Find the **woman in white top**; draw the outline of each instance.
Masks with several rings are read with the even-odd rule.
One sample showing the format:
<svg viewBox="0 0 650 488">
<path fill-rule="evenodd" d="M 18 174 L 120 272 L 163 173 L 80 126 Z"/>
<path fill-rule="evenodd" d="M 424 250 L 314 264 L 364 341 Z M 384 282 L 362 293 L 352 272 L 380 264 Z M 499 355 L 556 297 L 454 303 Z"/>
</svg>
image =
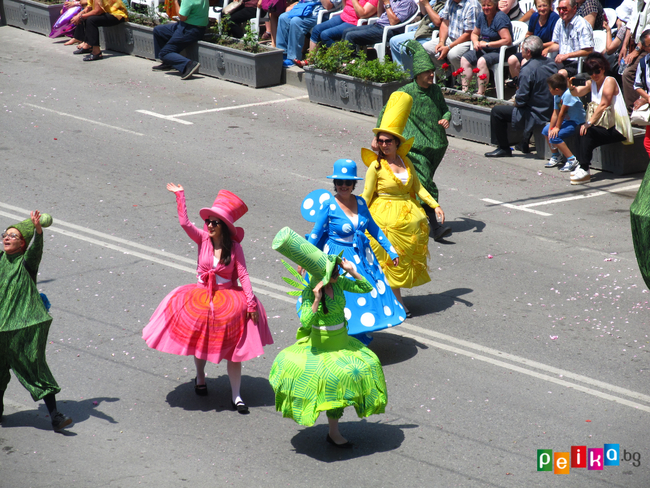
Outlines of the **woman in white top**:
<svg viewBox="0 0 650 488">
<path fill-rule="evenodd" d="M 584 71 L 591 76 L 584 86 L 574 86 L 574 78 L 569 79 L 569 88 L 573 96 L 582 97 L 591 92 L 591 101 L 598 104 L 590 118 L 588 110 L 588 119 L 580 129 L 579 145 L 580 149 L 579 154 L 580 166 L 571 175 L 571 185 L 590 183 L 590 165 L 594 149 L 600 146 L 626 140 L 623 129 L 620 124 L 616 124 L 615 119 L 626 119 L 629 126 L 629 119 L 621 91 L 614 77 L 606 76 L 610 69 L 609 63 L 601 53 L 592 53 L 587 56 L 584 66 Z M 602 124 L 601 118 L 607 110 L 608 128 L 596 123 Z"/>
</svg>

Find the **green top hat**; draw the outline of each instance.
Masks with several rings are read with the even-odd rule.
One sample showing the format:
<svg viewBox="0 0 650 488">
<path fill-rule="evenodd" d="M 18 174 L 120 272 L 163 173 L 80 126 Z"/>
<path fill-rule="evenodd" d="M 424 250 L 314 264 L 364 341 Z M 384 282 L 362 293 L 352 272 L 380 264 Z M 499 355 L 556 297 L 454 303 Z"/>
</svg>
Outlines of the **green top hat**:
<svg viewBox="0 0 650 488">
<path fill-rule="evenodd" d="M 33 237 L 35 228 L 31 218 L 28 218 L 21 222 L 8 226 L 7 229 L 14 228 L 18 230 L 21 234 L 26 244 L 26 247 L 28 247 Z M 48 227 L 52 224 L 53 220 L 49 214 L 43 213 L 40 218 L 41 227 Z"/>
<path fill-rule="evenodd" d="M 406 43 L 407 51 L 413 56 L 413 65 L 412 72 L 414 77 L 426 71 L 435 70 L 435 66 L 429 55 L 420 43 L 414 40 L 411 40 Z"/>
<path fill-rule="evenodd" d="M 328 284 L 337 265 L 342 262 L 341 255 L 328 255 L 309 242 L 304 238 L 288 227 L 284 227 L 277 234 L 273 240 L 272 244 L 272 248 L 276 250 L 292 261 L 306 270 L 314 279 L 310 281 L 314 287 L 321 280 L 324 285 Z"/>
</svg>

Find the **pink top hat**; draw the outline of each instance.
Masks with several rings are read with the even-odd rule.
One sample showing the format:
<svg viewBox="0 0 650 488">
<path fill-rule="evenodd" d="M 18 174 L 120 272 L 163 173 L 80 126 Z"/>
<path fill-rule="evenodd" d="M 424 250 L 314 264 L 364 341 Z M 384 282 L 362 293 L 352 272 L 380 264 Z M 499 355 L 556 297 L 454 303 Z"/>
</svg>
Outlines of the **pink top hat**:
<svg viewBox="0 0 650 488">
<path fill-rule="evenodd" d="M 230 191 L 224 190 L 220 190 L 211 208 L 204 208 L 200 210 L 200 216 L 204 221 L 210 217 L 216 217 L 224 223 L 229 228 L 232 239 L 238 242 L 242 242 L 244 235 L 244 229 L 240 227 L 235 227 L 233 223 L 243 216 L 248 210 L 247 206 L 240 198 Z"/>
</svg>

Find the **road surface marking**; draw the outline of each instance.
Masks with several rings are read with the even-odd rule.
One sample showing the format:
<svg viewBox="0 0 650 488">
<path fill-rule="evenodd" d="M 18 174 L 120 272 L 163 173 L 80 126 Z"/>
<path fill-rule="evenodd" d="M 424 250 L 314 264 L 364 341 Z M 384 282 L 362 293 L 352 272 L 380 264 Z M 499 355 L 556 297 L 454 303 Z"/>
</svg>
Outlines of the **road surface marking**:
<svg viewBox="0 0 650 488">
<path fill-rule="evenodd" d="M 146 110 L 136 110 L 136 112 L 176 122 L 187 125 L 191 125 L 194 123 L 179 119 L 182 117 L 217 112 L 242 109 L 253 107 L 271 105 L 273 104 L 289 102 L 309 98 L 305 95 L 300 97 L 288 98 L 264 102 L 259 102 L 233 106 L 202 110 L 198 111 L 178 113 L 179 114 L 166 115 Z"/>
<path fill-rule="evenodd" d="M 105 127 L 129 133 L 135 135 L 139 136 L 143 136 L 144 134 L 133 131 L 119 127 L 88 119 L 74 115 L 43 107 L 27 103 L 23 103 L 23 105 L 42 110 L 55 113 L 56 114 L 69 117 L 86 122 Z"/>
<path fill-rule="evenodd" d="M 552 214 L 535 210 L 529 209 L 522 206 L 514 205 L 487 198 L 483 198 L 482 201 L 493 204 L 499 205 L 504 207 L 527 212 L 542 216 L 551 216 Z"/>
</svg>

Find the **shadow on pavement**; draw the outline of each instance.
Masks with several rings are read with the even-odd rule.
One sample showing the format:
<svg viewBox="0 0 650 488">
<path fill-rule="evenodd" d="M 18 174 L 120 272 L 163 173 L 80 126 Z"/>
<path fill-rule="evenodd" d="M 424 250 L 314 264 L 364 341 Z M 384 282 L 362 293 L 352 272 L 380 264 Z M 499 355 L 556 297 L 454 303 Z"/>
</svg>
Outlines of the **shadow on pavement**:
<svg viewBox="0 0 650 488">
<path fill-rule="evenodd" d="M 472 230 L 476 233 L 481 233 L 486 226 L 486 224 L 482 221 L 464 217 L 458 217 L 452 221 L 446 221 L 445 224 L 450 226 L 452 230 L 452 235 L 454 233 L 465 232 Z"/>
<path fill-rule="evenodd" d="M 372 334 L 374 338 L 368 347 L 377 355 L 383 367 L 384 366 L 400 363 L 408 360 L 417 355 L 420 349 L 428 349 L 428 346 L 422 344 L 415 340 L 410 338 L 402 337 L 387 333 L 376 332 Z"/>
<path fill-rule="evenodd" d="M 459 298 L 459 296 L 471 293 L 474 291 L 468 288 L 456 288 L 437 294 L 433 294 L 421 296 L 412 296 L 404 297 L 406 305 L 415 318 L 424 315 L 440 312 L 450 308 L 457 302 L 461 303 L 468 307 L 472 307 L 473 303 L 463 299 Z"/>
<path fill-rule="evenodd" d="M 233 411 L 231 404 L 231 391 L 229 379 L 223 367 L 224 374 L 215 378 L 207 377 L 206 382 L 208 390 L 208 396 L 199 396 L 195 394 L 193 379 L 189 382 L 180 384 L 167 394 L 166 400 L 170 407 L 183 409 L 189 411 L 200 411 L 204 412 L 215 411 Z M 267 377 L 252 377 L 243 375 L 241 385 L 241 395 L 247 406 L 252 409 L 256 407 L 275 405 L 275 396 Z"/>
<path fill-rule="evenodd" d="M 323 462 L 332 462 L 343 461 L 371 455 L 380 452 L 385 452 L 398 449 L 404 441 L 403 429 L 418 428 L 417 424 L 394 425 L 378 422 L 371 422 L 366 419 L 360 421 L 340 422 L 340 430 L 344 437 L 355 446 L 351 449 L 340 449 L 326 442 L 326 438 L 328 431 L 328 426 L 324 424 L 304 429 L 292 438 L 291 442 L 297 454 L 302 454 Z M 344 415 L 357 416 L 352 408 L 348 408 Z"/>
</svg>

